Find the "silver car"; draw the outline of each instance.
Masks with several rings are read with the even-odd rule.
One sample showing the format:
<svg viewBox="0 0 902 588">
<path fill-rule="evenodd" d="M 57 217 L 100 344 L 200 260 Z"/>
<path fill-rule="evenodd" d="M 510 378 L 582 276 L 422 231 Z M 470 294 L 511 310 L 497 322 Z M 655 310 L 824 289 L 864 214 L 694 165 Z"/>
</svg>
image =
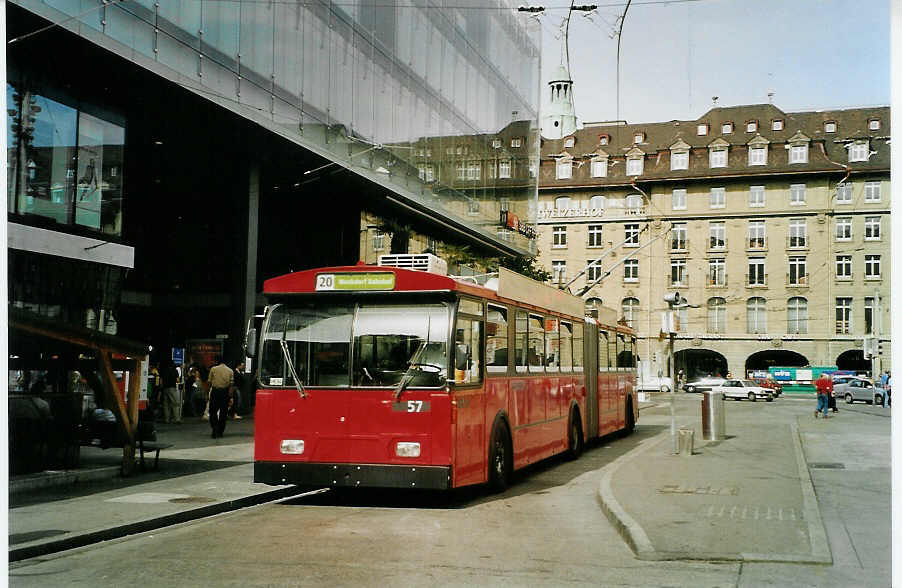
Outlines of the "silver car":
<svg viewBox="0 0 902 588">
<path fill-rule="evenodd" d="M 684 386 L 685 391 L 691 393 L 709 391 L 718 386 L 724 383 L 725 379 L 720 377 L 706 376 L 687 383 Z"/>
<path fill-rule="evenodd" d="M 720 392 L 724 394 L 725 398 L 730 398 L 738 400 L 743 399 L 747 399 L 754 402 L 758 399 L 762 399 L 771 402 L 774 398 L 774 393 L 772 389 L 762 387 L 749 380 L 730 379 L 725 381 L 719 386 L 712 388 L 712 392 Z"/>
<path fill-rule="evenodd" d="M 879 385 L 875 387 L 874 383 L 870 379 L 852 376 L 839 376 L 833 378 L 834 386 L 834 396 L 838 399 L 843 398 L 849 405 L 856 401 L 882 405 L 884 391 Z"/>
</svg>

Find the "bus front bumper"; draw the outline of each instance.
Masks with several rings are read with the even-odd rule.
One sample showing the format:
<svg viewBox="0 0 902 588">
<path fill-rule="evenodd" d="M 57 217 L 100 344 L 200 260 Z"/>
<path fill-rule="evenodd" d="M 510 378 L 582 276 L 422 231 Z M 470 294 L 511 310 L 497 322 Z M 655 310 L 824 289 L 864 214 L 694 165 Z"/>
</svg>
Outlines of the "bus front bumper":
<svg viewBox="0 0 902 588">
<path fill-rule="evenodd" d="M 451 488 L 451 468 L 447 466 L 417 466 L 327 463 L 279 462 L 256 461 L 254 465 L 254 482 L 272 485 L 290 485 L 344 487 L 375 487 L 433 489 L 443 490 Z"/>
</svg>

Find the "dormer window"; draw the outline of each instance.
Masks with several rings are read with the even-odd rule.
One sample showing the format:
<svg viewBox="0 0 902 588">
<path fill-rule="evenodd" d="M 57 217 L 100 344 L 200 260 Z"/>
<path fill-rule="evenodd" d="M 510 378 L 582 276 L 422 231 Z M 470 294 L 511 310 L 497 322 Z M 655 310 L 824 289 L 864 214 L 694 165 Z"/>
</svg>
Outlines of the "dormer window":
<svg viewBox="0 0 902 588">
<path fill-rule="evenodd" d="M 727 122 L 722 124 L 722 134 L 732 134 L 733 132 L 733 123 L 731 122 Z"/>
<path fill-rule="evenodd" d="M 522 146 L 522 139 L 520 138 L 515 138 L 511 139 L 511 147 L 514 148 L 518 148 Z"/>
<path fill-rule="evenodd" d="M 492 143 L 492 147 L 495 149 L 499 149 L 501 146 L 501 140 L 499 139 L 493 139 Z"/>
<path fill-rule="evenodd" d="M 862 162 L 868 160 L 869 152 L 869 143 L 861 141 L 848 145 L 848 162 Z"/>
<path fill-rule="evenodd" d="M 697 135 L 700 136 L 704 136 L 708 134 L 708 126 L 706 123 L 702 123 L 697 125 Z"/>
<path fill-rule="evenodd" d="M 689 154 L 688 150 L 684 151 L 678 151 L 672 152 L 671 159 L 671 170 L 687 170 L 689 162 Z"/>
<path fill-rule="evenodd" d="M 826 121 L 824 124 L 824 132 L 827 133 L 835 133 L 836 131 L 836 122 L 834 121 Z"/>
<path fill-rule="evenodd" d="M 635 144 L 639 144 L 643 142 L 645 137 L 644 133 L 640 132 L 638 132 L 633 134 L 633 143 Z"/>
<path fill-rule="evenodd" d="M 775 131 L 782 131 L 784 128 L 784 121 L 781 119 L 774 119 L 772 122 L 772 130 Z"/>
<path fill-rule="evenodd" d="M 572 178 L 572 159 L 566 159 L 562 158 L 557 161 L 556 168 L 556 179 L 568 179 Z"/>
<path fill-rule="evenodd" d="M 880 119 L 874 118 L 868 120 L 868 129 L 874 131 L 879 130 L 881 124 Z"/>
<path fill-rule="evenodd" d="M 607 177 L 607 166 L 608 162 L 607 158 L 602 158 L 594 158 L 591 160 L 590 167 L 591 177 Z"/>
<path fill-rule="evenodd" d="M 749 133 L 757 132 L 758 126 L 758 122 L 755 120 L 751 121 L 746 122 L 746 132 Z"/>
<path fill-rule="evenodd" d="M 599 145 L 608 145 L 610 139 L 608 135 L 600 135 L 599 138 Z"/>
<path fill-rule="evenodd" d="M 626 170 L 626 174 L 630 176 L 635 176 L 643 174 L 644 164 L 644 157 L 640 156 L 630 157 L 627 160 Z"/>
<path fill-rule="evenodd" d="M 728 152 L 726 147 L 716 147 L 709 150 L 709 166 L 712 168 L 727 167 L 727 156 Z"/>
<path fill-rule="evenodd" d="M 790 146 L 789 163 L 791 164 L 804 163 L 808 162 L 808 144 L 798 144 Z"/>
<path fill-rule="evenodd" d="M 748 166 L 766 165 L 767 161 L 767 145 L 752 145 L 749 147 L 748 158 Z"/>
<path fill-rule="evenodd" d="M 574 137 L 571 136 L 564 139 L 564 147 L 567 148 L 572 148 L 574 145 L 575 141 Z"/>
</svg>

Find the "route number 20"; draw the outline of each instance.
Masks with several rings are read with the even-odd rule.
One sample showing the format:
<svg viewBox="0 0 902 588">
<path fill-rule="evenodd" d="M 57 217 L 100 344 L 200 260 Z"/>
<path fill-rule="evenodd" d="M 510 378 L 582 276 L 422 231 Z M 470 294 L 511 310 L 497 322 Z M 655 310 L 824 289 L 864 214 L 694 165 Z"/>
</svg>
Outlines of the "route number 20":
<svg viewBox="0 0 902 588">
<path fill-rule="evenodd" d="M 316 276 L 316 281 L 315 288 L 317 291 L 326 290 L 335 290 L 335 276 L 332 274 L 321 274 Z"/>
</svg>

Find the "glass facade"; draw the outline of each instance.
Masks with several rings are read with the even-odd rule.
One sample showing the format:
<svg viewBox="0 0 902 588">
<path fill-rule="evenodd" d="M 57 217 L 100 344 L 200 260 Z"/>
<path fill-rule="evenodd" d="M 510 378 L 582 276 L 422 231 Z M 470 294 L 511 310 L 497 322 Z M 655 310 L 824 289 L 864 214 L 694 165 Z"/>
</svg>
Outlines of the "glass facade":
<svg viewBox="0 0 902 588">
<path fill-rule="evenodd" d="M 39 217 L 64 225 L 72 225 L 117 236 L 122 233 L 122 169 L 126 131 L 123 126 L 91 115 L 43 95 L 17 82 L 7 81 L 8 214 L 24 217 Z"/>
<path fill-rule="evenodd" d="M 520 14 L 509 0 L 493 0 L 471 8 L 425 0 L 396 5 L 364 0 L 301 3 L 252 0 L 137 0 L 127 3 L 97 3 L 97 10 L 88 10 L 91 0 L 48 0 L 40 4 L 15 2 L 57 22 L 61 14 L 102 34 L 100 43 L 115 51 L 124 45 L 135 53 L 124 55 L 139 63 L 150 60 L 170 79 L 389 189 L 405 203 L 434 216 L 453 219 L 500 244 L 500 202 L 504 199 L 520 221 L 535 225 L 537 189 L 540 24 Z M 79 151 L 78 179 L 99 173 L 98 145 L 108 131 L 95 121 L 79 121 L 78 147 L 71 136 L 56 148 Z M 77 208 L 75 222 L 102 227 L 89 178 L 85 186 L 69 188 L 76 202 L 84 194 L 86 204 Z M 504 240 L 504 246 L 535 251 L 534 241 L 517 233 Z M 461 178 L 456 171 L 463 163 L 469 171 Z M 501 167 L 506 173 L 488 173 Z"/>
</svg>

